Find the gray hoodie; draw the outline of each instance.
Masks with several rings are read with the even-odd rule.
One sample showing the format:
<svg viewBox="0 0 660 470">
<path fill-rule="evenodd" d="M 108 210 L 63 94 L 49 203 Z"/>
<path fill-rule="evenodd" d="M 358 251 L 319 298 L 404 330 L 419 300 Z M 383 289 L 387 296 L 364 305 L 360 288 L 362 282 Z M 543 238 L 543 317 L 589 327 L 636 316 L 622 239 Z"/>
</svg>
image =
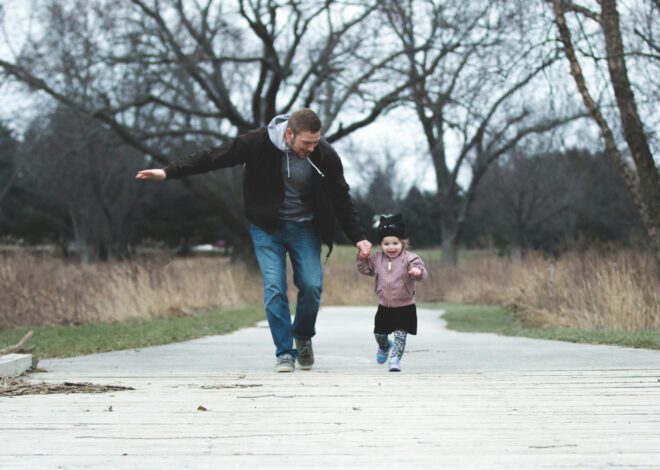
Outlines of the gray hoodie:
<svg viewBox="0 0 660 470">
<path fill-rule="evenodd" d="M 268 126 L 268 134 L 272 143 L 283 152 L 281 171 L 284 184 L 284 199 L 283 204 L 278 213 L 279 219 L 291 221 L 308 221 L 314 218 L 312 203 L 312 184 L 314 165 L 308 158 L 299 158 L 285 142 L 285 133 L 289 115 L 279 115 L 272 119 Z"/>
</svg>

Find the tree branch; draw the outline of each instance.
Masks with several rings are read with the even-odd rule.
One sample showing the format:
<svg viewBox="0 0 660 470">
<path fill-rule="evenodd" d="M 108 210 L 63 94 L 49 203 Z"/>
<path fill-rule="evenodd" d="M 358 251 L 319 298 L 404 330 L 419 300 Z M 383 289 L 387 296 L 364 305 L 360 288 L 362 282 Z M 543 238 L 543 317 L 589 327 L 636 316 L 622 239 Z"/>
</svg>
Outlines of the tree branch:
<svg viewBox="0 0 660 470">
<path fill-rule="evenodd" d="M 23 337 L 19 342 L 14 345 L 1 349 L 0 350 L 0 356 L 17 352 L 21 350 L 27 342 L 31 339 L 33 335 L 33 331 L 29 330 Z"/>
</svg>

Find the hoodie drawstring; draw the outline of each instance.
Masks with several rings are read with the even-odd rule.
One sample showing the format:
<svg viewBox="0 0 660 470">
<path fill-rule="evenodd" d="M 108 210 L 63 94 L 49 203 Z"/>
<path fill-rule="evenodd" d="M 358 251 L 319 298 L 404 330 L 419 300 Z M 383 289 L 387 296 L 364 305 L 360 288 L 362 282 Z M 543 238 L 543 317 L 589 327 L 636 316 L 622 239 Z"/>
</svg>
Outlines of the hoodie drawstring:
<svg viewBox="0 0 660 470">
<path fill-rule="evenodd" d="M 290 170 L 289 163 L 290 156 L 289 152 L 285 152 L 287 161 L 287 178 L 289 179 L 291 178 L 290 174 Z"/>
<path fill-rule="evenodd" d="M 285 152 L 287 164 L 287 178 L 291 180 L 290 169 L 290 152 L 286 151 L 288 152 Z M 321 177 L 325 177 L 324 173 L 311 161 L 309 157 L 305 158 L 305 159 L 317 172 Z"/>
<path fill-rule="evenodd" d="M 318 173 L 321 177 L 325 177 L 325 176 L 319 169 L 315 164 L 314 166 L 314 164 L 309 157 L 305 159 L 310 163 L 310 164 Z"/>
</svg>

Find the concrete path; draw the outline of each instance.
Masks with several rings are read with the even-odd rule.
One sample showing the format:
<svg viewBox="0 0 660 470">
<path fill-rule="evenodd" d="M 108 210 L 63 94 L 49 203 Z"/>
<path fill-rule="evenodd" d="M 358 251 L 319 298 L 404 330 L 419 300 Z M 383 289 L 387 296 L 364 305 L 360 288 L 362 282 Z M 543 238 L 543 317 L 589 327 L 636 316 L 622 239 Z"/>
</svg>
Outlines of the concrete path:
<svg viewBox="0 0 660 470">
<path fill-rule="evenodd" d="M 0 469 L 77 468 L 337 468 L 504 468 L 660 468 L 660 351 L 652 351 L 451 332 L 445 329 L 438 311 L 419 310 L 419 335 L 410 336 L 400 375 L 374 363 L 376 346 L 371 333 L 374 308 L 325 307 L 320 313 L 314 344 L 317 360 L 314 370 L 283 374 L 272 373 L 273 349 L 268 328 L 264 325 L 229 334 L 164 346 L 40 362 L 48 372 L 30 375 L 31 380 L 79 382 L 129 386 L 136 390 L 109 393 L 0 397 Z"/>
</svg>

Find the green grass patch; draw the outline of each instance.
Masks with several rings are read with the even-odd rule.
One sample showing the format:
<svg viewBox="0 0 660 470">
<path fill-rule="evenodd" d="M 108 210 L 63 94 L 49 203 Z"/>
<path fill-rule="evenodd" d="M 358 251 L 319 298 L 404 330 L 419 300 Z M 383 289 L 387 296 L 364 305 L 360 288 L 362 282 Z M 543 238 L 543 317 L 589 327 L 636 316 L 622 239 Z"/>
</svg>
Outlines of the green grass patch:
<svg viewBox="0 0 660 470">
<path fill-rule="evenodd" d="M 26 346 L 35 348 L 33 354 L 39 358 L 67 357 L 125 349 L 132 349 L 183 341 L 204 336 L 224 334 L 245 327 L 253 325 L 264 318 L 263 306 L 251 306 L 242 308 L 227 310 L 213 309 L 198 311 L 193 316 L 160 318 L 145 320 L 134 320 L 125 322 L 76 325 L 52 325 L 24 326 L 0 331 L 0 349 L 15 344 L 30 330 L 35 334 Z"/>
<path fill-rule="evenodd" d="M 449 329 L 461 332 L 481 332 L 494 333 L 507 336 L 519 336 L 539 339 L 556 340 L 578 343 L 601 344 L 652 349 L 660 349 L 660 330 L 624 331 L 572 329 L 564 328 L 530 328 L 522 326 L 514 317 L 511 312 L 495 306 L 479 305 L 465 305 L 442 303 L 433 306 L 447 310 L 443 317 L 446 321 Z"/>
</svg>

